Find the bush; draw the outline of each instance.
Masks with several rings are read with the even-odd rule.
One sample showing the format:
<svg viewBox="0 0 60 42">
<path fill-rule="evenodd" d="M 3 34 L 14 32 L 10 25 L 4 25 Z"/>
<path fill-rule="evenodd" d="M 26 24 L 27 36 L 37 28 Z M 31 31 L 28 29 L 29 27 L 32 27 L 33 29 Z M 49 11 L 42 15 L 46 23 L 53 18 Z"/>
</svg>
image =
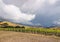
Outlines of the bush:
<svg viewBox="0 0 60 42">
<path fill-rule="evenodd" d="M 7 23 L 3 23 L 2 25 L 1 23 L 1 28 L 7 28 L 8 24 Z"/>
<path fill-rule="evenodd" d="M 7 28 L 14 28 L 14 26 L 7 26 Z"/>
<path fill-rule="evenodd" d="M 19 26 L 15 26 L 15 28 L 22 28 Z"/>
<path fill-rule="evenodd" d="M 23 25 L 21 28 L 25 28 Z"/>
<path fill-rule="evenodd" d="M 7 26 L 1 26 L 1 28 L 7 28 Z"/>
</svg>

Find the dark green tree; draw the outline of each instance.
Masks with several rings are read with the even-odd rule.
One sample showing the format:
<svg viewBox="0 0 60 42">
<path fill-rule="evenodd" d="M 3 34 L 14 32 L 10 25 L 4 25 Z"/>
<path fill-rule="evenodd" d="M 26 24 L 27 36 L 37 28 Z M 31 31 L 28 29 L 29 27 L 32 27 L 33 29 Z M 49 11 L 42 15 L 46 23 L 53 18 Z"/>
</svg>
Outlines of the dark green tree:
<svg viewBox="0 0 60 42">
<path fill-rule="evenodd" d="M 19 26 L 15 26 L 15 28 L 22 28 Z"/>
</svg>

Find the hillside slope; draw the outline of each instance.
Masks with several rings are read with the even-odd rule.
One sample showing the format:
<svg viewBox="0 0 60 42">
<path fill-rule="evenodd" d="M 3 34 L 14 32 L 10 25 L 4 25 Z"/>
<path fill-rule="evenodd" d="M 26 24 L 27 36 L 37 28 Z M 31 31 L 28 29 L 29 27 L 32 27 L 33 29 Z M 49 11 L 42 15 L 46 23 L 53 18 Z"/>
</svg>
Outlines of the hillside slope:
<svg viewBox="0 0 60 42">
<path fill-rule="evenodd" d="M 21 24 L 18 24 L 7 21 L 2 21 L 1 23 L 0 21 L 0 25 L 6 23 L 10 26 L 25 26 L 27 28 L 37 28 L 35 27 L 29 26 Z"/>
<path fill-rule="evenodd" d="M 2 24 L 6 23 L 10 26 L 16 26 L 21 24 L 18 24 L 6 21 L 2 21 L 4 22 L 0 22 L 0 24 Z"/>
</svg>

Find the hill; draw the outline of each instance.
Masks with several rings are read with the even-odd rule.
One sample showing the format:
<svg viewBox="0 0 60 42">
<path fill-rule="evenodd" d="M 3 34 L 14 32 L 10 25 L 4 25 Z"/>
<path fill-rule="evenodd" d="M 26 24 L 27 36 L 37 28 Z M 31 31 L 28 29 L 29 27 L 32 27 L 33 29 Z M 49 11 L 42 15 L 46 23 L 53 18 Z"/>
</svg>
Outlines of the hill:
<svg viewBox="0 0 60 42">
<path fill-rule="evenodd" d="M 19 26 L 21 24 L 18 24 L 6 21 L 2 21 L 1 23 L 0 21 L 0 25 L 6 23 L 10 26 L 17 26 L 18 25 Z"/>
<path fill-rule="evenodd" d="M 19 24 L 7 21 L 0 21 L 0 25 L 6 23 L 10 26 L 25 26 L 27 28 L 42 28 L 44 27 L 34 26 L 29 25 Z"/>
</svg>

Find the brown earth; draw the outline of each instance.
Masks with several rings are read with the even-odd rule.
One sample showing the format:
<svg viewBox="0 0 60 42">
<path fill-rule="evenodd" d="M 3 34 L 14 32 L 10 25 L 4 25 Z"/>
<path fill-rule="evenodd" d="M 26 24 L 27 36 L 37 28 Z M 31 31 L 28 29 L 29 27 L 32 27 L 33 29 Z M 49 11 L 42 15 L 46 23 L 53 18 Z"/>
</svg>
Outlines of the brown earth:
<svg viewBox="0 0 60 42">
<path fill-rule="evenodd" d="M 38 34 L 25 33 L 17 32 L 4 31 L 0 31 L 0 42 L 60 42 L 60 38 L 52 36 L 46 36 Z"/>
</svg>

